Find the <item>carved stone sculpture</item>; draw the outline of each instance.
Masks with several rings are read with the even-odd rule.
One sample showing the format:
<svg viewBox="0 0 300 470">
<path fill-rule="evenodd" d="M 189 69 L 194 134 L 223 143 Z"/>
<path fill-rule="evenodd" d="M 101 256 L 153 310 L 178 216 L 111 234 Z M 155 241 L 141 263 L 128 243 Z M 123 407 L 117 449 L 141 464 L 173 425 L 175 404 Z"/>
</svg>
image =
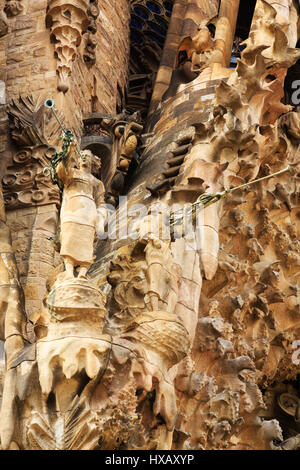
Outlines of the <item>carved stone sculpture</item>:
<svg viewBox="0 0 300 470">
<path fill-rule="evenodd" d="M 12 17 L 17 15 L 21 13 L 23 10 L 24 9 L 23 0 L 7 0 L 5 5 L 4 10 L 8 17 Z"/>
<path fill-rule="evenodd" d="M 85 151 L 79 161 L 79 169 L 75 168 L 72 157 L 74 155 L 70 155 L 66 165 L 63 161 L 58 165 L 57 172 L 58 178 L 64 185 L 62 206 L 61 211 L 61 248 L 60 253 L 64 260 L 67 277 L 74 277 L 74 270 L 78 265 L 79 269 L 78 276 L 84 278 L 88 269 L 93 261 L 93 250 L 95 234 L 100 235 L 104 232 L 105 210 L 101 212 L 101 206 L 104 202 L 104 197 L 105 189 L 103 183 L 94 177 L 92 173 L 97 174 L 100 167 L 100 161 L 89 151 Z M 72 153 L 76 155 L 76 151 L 74 149 Z M 79 158 L 77 155 L 77 162 Z"/>
<path fill-rule="evenodd" d="M 112 162 L 114 162 L 114 168 L 111 170 L 115 172 L 110 180 L 108 187 L 108 198 L 115 204 L 118 195 L 122 194 L 125 184 L 125 180 L 127 175 L 135 153 L 137 149 L 139 138 L 144 127 L 138 122 L 140 120 L 137 113 L 131 116 L 121 115 L 116 117 L 113 128 L 114 132 L 114 144 L 112 150 Z"/>
<path fill-rule="evenodd" d="M 6 223 L 4 211 L 3 196 L 1 190 L 0 197 L 0 223 L 1 227 L 0 236 L 0 337 L 1 341 L 5 341 L 6 357 L 7 364 L 11 364 L 12 361 L 27 342 L 26 327 L 26 317 L 24 307 L 24 296 L 20 285 L 18 272 L 15 258 L 12 247 L 11 238 L 11 233 Z"/>
<path fill-rule="evenodd" d="M 57 70 L 59 79 L 58 84 L 58 90 L 65 93 L 69 90 L 69 78 L 72 72 L 72 62 L 76 59 L 77 53 L 77 49 L 81 42 L 82 36 L 86 31 L 88 26 L 88 20 L 87 11 L 89 4 L 89 0 L 73 0 L 67 3 L 63 0 L 50 0 L 49 3 L 46 21 L 48 26 L 51 30 L 51 34 L 55 41 L 55 51 L 57 59 Z"/>
<path fill-rule="evenodd" d="M 85 36 L 85 50 L 83 56 L 84 60 L 88 66 L 94 65 L 96 62 L 96 47 L 98 43 L 96 36 L 97 30 L 98 30 L 97 25 L 97 20 L 99 13 L 98 0 L 91 1 L 87 12 L 89 21 L 88 28 L 88 32 Z"/>
</svg>

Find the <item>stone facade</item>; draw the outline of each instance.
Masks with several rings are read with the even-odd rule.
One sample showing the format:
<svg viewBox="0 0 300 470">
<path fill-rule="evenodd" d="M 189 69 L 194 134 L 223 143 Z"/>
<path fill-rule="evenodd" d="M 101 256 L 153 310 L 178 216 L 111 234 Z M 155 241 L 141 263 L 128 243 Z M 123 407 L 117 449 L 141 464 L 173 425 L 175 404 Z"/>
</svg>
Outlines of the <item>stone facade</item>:
<svg viewBox="0 0 300 470">
<path fill-rule="evenodd" d="M 0 170 L 2 181 L 0 205 L 0 339 L 5 345 L 5 364 L 0 360 L 1 448 L 7 450 L 299 450 L 300 389 L 299 204 L 299 22 L 300 8 L 297 1 L 161 0 L 36 0 L 0 1 Z"/>
</svg>

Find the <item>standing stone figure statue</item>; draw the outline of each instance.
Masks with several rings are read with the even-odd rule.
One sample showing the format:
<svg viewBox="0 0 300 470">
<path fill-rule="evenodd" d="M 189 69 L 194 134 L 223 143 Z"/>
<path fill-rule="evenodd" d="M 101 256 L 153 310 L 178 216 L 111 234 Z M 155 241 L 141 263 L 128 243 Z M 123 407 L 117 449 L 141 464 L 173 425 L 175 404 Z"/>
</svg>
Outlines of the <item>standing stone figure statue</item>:
<svg viewBox="0 0 300 470">
<path fill-rule="evenodd" d="M 99 236 L 104 233 L 104 225 L 107 215 L 107 211 L 104 205 L 104 200 L 105 188 L 102 182 L 92 175 L 97 174 L 101 165 L 100 159 L 96 157 L 89 150 L 81 152 L 84 160 L 79 157 L 75 150 L 70 150 L 69 158 L 66 161 L 60 162 L 57 168 L 57 176 L 64 183 L 63 197 L 61 211 L 61 232 L 60 237 L 61 247 L 60 254 L 64 260 L 66 273 L 65 278 L 71 278 L 75 277 L 75 269 L 79 268 L 78 278 L 85 278 L 88 270 L 94 259 L 93 254 L 95 235 Z"/>
</svg>

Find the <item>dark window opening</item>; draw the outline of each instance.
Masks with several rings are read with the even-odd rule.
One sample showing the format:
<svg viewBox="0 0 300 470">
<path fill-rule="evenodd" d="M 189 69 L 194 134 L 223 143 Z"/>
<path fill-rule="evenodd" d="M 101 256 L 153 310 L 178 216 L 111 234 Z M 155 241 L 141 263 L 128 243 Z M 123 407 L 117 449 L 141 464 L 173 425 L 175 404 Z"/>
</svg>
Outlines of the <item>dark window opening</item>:
<svg viewBox="0 0 300 470">
<path fill-rule="evenodd" d="M 241 0 L 238 15 L 236 28 L 235 32 L 231 58 L 230 63 L 230 68 L 235 68 L 237 65 L 237 59 L 241 58 L 241 53 L 245 47 L 240 44 L 249 37 L 250 30 L 251 26 L 256 5 L 256 0 Z"/>
</svg>

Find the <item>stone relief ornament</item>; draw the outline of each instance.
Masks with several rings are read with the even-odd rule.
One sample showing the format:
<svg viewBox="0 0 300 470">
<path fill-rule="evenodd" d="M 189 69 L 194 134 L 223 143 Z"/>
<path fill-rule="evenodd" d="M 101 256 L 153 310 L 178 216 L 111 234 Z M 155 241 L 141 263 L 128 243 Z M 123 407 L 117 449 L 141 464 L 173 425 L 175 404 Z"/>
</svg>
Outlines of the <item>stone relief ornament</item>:
<svg viewBox="0 0 300 470">
<path fill-rule="evenodd" d="M 93 251 L 95 235 L 101 235 L 104 231 L 104 224 L 106 217 L 106 210 L 100 207 L 104 202 L 105 189 L 103 183 L 92 175 L 98 173 L 101 165 L 100 160 L 89 151 L 82 152 L 82 159 L 78 162 L 77 152 L 76 151 L 69 155 L 67 162 L 60 162 L 57 168 L 57 174 L 58 178 L 63 184 L 63 197 L 60 218 L 61 216 L 61 248 L 60 253 L 64 260 L 66 271 L 66 276 L 70 277 L 74 277 L 74 267 L 79 266 L 79 277 L 85 277 L 88 269 L 93 262 Z M 73 156 L 77 157 L 77 166 L 80 168 L 76 168 Z"/>
<path fill-rule="evenodd" d="M 112 159 L 115 163 L 114 173 L 108 186 L 107 195 L 110 201 L 116 204 L 117 198 L 120 195 L 124 189 L 126 178 L 133 160 L 137 155 L 136 151 L 138 146 L 139 139 L 143 130 L 143 126 L 140 123 L 138 113 L 129 116 L 124 113 L 123 114 L 116 116 L 113 128 L 114 142 L 112 150 Z"/>
<path fill-rule="evenodd" d="M 4 216 L 0 218 L 0 338 L 6 341 L 7 364 L 2 386 L 0 362 L 0 397 L 2 401 L 0 421 L 1 448 L 15 450 L 277 450 L 300 449 L 300 431 L 299 364 L 293 361 L 294 345 L 300 336 L 299 150 L 300 112 L 281 102 L 286 68 L 298 59 L 299 51 L 290 46 L 286 34 L 289 24 L 279 27 L 276 8 L 284 3 L 258 0 L 249 37 L 234 70 L 224 65 L 235 29 L 234 13 L 238 13 L 238 1 L 221 0 L 219 17 L 216 21 L 217 37 L 213 37 L 212 20 L 205 21 L 195 36 L 184 39 L 178 52 L 179 68 L 189 61 L 187 73 L 194 67 L 191 80 L 178 83 L 179 89 L 155 110 L 159 115 L 146 139 L 137 177 L 128 192 L 129 203 L 142 202 L 148 209 L 142 216 L 129 216 L 138 238 L 106 239 L 98 252 L 97 271 L 93 257 L 95 233 L 103 233 L 106 214 L 103 208 L 105 185 L 113 199 L 123 192 L 134 159 L 142 129 L 138 122 L 101 115 L 91 117 L 86 126 L 91 137 L 114 137 L 113 141 L 102 139 L 97 142 L 98 148 L 113 147 L 111 154 L 107 149 L 107 184 L 99 180 L 99 162 L 90 151 L 77 152 L 73 142 L 65 153 L 57 153 L 55 170 L 62 189 L 61 230 L 61 269 L 50 272 L 40 307 L 32 319 L 36 341 L 28 343 L 24 329 L 25 316 L 8 228 Z M 42 116 L 29 99 L 18 99 L 9 110 L 13 142 L 19 145 L 3 178 L 4 196 L 11 202 L 42 201 L 43 192 L 55 187 L 38 169 L 49 164 L 49 148 L 45 137 Z M 49 0 L 48 20 L 56 39 L 61 91 L 67 91 L 67 82 L 85 19 L 97 2 Z M 164 227 L 184 206 L 202 201 L 201 220 L 190 233 L 165 237 Z M 206 91 L 208 82 L 213 83 L 209 96 L 198 94 Z M 143 1 L 144 6 L 158 7 L 158 3 Z M 287 0 L 285 10 L 292 11 L 292 2 Z M 130 219 L 119 217 L 119 227 Z M 188 13 L 196 16 L 197 9 L 190 8 Z M 60 48 L 67 44 L 64 57 Z M 47 218 L 39 223 L 45 229 Z M 0 199 L 0 212 L 5 206 Z M 185 26 L 192 24 L 189 16 Z"/>
</svg>

